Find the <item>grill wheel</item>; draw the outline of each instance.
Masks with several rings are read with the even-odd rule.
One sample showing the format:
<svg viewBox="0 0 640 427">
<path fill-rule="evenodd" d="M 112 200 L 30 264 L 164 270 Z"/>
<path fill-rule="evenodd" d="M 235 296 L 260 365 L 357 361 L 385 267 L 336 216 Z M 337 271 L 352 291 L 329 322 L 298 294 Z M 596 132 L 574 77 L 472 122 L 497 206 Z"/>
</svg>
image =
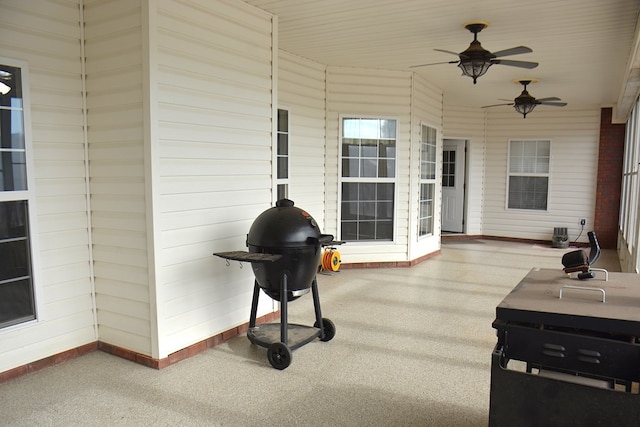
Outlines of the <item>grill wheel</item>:
<svg viewBox="0 0 640 427">
<path fill-rule="evenodd" d="M 281 342 L 275 342 L 269 346 L 267 352 L 267 356 L 269 361 L 273 368 L 280 370 L 283 370 L 289 366 L 291 362 L 292 358 L 292 353 L 288 346 Z"/>
</svg>

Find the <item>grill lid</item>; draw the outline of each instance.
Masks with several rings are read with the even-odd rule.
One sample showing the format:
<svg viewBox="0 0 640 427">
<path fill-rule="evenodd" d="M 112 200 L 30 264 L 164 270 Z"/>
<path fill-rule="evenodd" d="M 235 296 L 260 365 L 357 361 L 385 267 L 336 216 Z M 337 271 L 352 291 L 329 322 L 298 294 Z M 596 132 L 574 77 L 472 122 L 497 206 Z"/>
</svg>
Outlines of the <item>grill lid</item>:
<svg viewBox="0 0 640 427">
<path fill-rule="evenodd" d="M 294 206 L 294 202 L 288 199 L 281 199 L 276 202 L 276 206 L 266 210 L 255 219 L 247 236 L 247 246 L 253 246 L 267 248 L 313 246 L 332 241 L 334 236 L 321 234 L 320 229 L 315 220 L 305 211 Z"/>
</svg>

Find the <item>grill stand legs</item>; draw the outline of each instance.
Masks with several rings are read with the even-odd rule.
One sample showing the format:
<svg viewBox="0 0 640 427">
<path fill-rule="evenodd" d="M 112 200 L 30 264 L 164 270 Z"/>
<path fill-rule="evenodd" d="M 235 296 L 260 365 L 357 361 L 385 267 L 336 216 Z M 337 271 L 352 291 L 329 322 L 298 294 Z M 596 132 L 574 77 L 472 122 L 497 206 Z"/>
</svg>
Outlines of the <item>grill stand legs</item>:
<svg viewBox="0 0 640 427">
<path fill-rule="evenodd" d="M 280 323 L 270 323 L 256 326 L 257 309 L 260 293 L 260 287 L 256 279 L 254 283 L 254 289 L 247 337 L 252 343 L 268 349 L 267 355 L 269 361 L 274 368 L 282 370 L 289 366 L 291 359 L 291 351 L 318 338 L 322 341 L 328 341 L 335 336 L 335 327 L 331 320 L 322 318 L 316 277 L 311 283 L 315 315 L 316 320 L 313 327 L 309 326 L 288 323 L 288 279 L 287 274 L 283 273 L 280 285 Z"/>
</svg>

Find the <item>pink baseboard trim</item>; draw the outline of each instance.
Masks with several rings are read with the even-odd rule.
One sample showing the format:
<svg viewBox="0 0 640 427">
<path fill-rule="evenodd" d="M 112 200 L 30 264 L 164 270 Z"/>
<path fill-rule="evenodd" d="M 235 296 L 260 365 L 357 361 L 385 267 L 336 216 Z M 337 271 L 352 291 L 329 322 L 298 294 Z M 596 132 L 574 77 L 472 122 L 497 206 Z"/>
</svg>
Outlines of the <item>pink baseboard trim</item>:
<svg viewBox="0 0 640 427">
<path fill-rule="evenodd" d="M 101 341 L 97 341 L 56 354 L 0 373 L 0 383 L 6 382 L 22 376 L 81 356 L 94 351 L 99 350 L 134 362 L 155 369 L 161 369 L 214 347 L 236 336 L 246 333 L 249 327 L 248 322 L 237 327 L 233 328 L 177 351 L 162 359 L 156 359 L 146 355 Z M 280 319 L 280 312 L 276 311 L 255 319 L 257 324 L 272 322 Z"/>
</svg>

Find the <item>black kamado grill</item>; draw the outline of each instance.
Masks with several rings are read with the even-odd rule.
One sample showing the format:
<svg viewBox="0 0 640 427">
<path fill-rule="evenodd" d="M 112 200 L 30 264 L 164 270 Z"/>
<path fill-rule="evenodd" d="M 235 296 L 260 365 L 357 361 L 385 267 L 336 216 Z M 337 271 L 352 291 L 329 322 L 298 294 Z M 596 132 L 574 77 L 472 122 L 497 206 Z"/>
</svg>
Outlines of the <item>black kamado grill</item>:
<svg viewBox="0 0 640 427">
<path fill-rule="evenodd" d="M 333 235 L 321 233 L 319 227 L 313 218 L 305 211 L 294 206 L 294 201 L 282 199 L 276 202 L 276 206 L 265 211 L 255 219 L 248 233 L 246 244 L 249 251 L 238 251 L 214 253 L 217 257 L 251 263 L 255 279 L 249 326 L 247 336 L 252 343 L 267 348 L 268 360 L 274 368 L 282 370 L 290 365 L 292 357 L 291 351 L 318 338 L 322 341 L 329 341 L 335 336 L 335 327 L 332 321 L 322 317 L 319 300 L 316 277 L 322 254 L 322 247 L 339 243 L 333 241 Z M 307 293 L 312 290 L 316 320 L 313 327 L 287 323 L 287 303 Z M 280 323 L 272 323 L 255 326 L 260 288 L 273 299 L 281 302 L 281 316 Z"/>
</svg>

